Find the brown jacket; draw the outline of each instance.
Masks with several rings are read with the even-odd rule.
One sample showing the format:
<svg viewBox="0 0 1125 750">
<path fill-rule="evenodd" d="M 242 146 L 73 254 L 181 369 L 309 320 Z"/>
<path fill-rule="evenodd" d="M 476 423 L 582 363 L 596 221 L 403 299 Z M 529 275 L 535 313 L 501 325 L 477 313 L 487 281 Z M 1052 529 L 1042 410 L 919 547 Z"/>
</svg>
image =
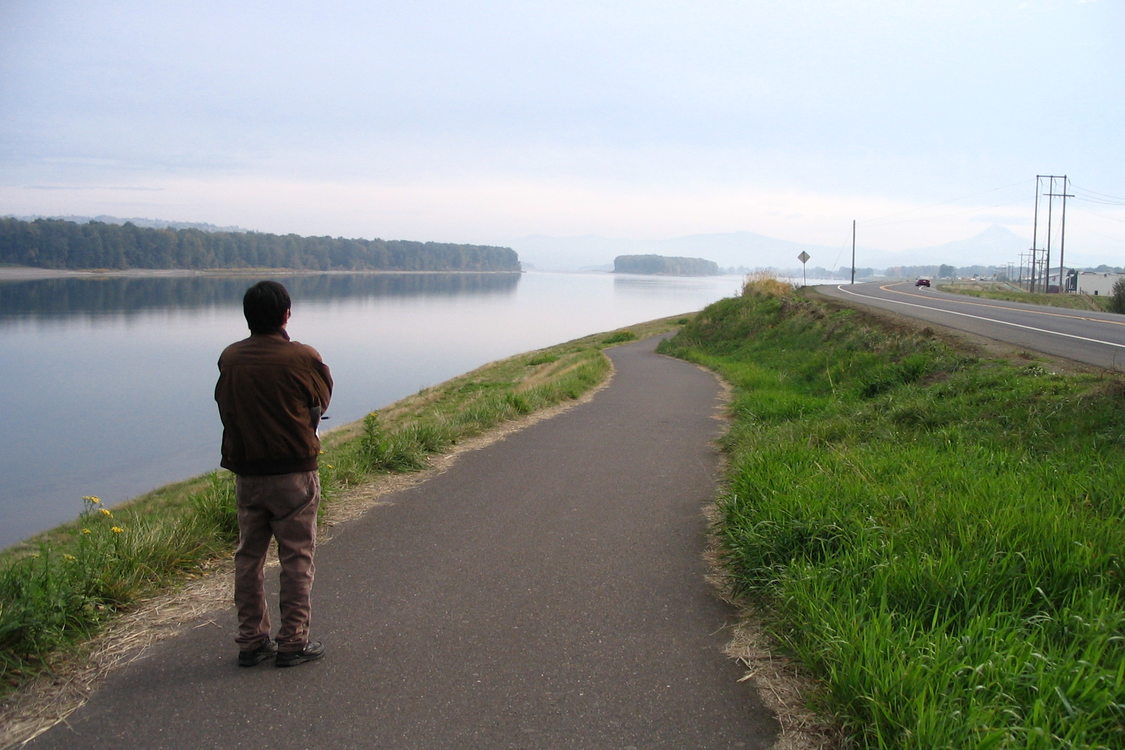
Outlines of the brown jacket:
<svg viewBox="0 0 1125 750">
<path fill-rule="evenodd" d="M 333 382 L 329 371 L 316 349 L 291 340 L 282 328 L 274 333 L 252 335 L 227 347 L 219 358 L 219 378 L 215 388 L 215 396 L 223 426 L 221 466 L 240 475 L 270 475 L 316 470 L 320 444 L 316 431 L 321 416 L 329 404 Z"/>
</svg>

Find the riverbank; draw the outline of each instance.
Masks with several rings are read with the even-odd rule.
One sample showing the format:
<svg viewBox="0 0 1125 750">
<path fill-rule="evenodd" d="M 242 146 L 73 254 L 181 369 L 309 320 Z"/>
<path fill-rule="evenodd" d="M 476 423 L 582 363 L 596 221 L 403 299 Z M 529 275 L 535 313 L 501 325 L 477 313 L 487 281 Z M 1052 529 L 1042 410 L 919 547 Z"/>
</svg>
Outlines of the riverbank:
<svg viewBox="0 0 1125 750">
<path fill-rule="evenodd" d="M 0 718 L 6 732 L 27 733 L 72 709 L 83 699 L 87 688 L 141 641 L 165 636 L 181 619 L 172 613 L 228 602 L 228 558 L 237 534 L 231 474 L 218 472 L 166 487 L 117 507 L 106 508 L 92 496 L 80 518 L 3 552 L 0 562 L 0 689 L 5 694 Z M 321 466 L 324 499 L 321 520 L 326 532 L 369 509 L 389 489 L 425 478 L 449 465 L 456 455 L 584 399 L 611 375 L 602 348 L 675 328 L 684 320 L 678 317 L 638 325 L 622 331 L 596 335 L 496 362 L 400 401 L 364 419 L 326 433 Z M 7 734 L 0 746 L 14 740 Z"/>
<path fill-rule="evenodd" d="M 0 337 L 6 388 L 0 399 L 8 433 L 0 460 L 7 487 L 0 500 L 0 549 L 76 516 L 83 495 L 97 495 L 116 504 L 174 480 L 190 478 L 216 467 L 218 422 L 213 403 L 215 360 L 224 347 L 247 332 L 240 302 L 244 291 L 261 276 L 168 278 L 70 278 L 0 284 Z M 304 274 L 282 279 L 294 300 L 293 338 L 317 346 L 339 383 L 327 425 L 344 424 L 402 398 L 493 361 L 601 331 L 699 309 L 717 298 L 737 292 L 739 279 L 701 280 L 614 277 L 609 274 Z M 148 375 L 131 381 L 132 396 L 126 405 L 120 399 L 121 368 Z"/>
</svg>

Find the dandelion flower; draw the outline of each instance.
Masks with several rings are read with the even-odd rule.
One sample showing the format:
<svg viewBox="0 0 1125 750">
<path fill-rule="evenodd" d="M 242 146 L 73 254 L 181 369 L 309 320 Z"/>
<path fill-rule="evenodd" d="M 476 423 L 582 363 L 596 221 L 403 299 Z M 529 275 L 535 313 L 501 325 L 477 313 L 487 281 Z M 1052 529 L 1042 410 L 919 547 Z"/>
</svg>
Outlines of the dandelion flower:
<svg viewBox="0 0 1125 750">
<path fill-rule="evenodd" d="M 63 556 L 64 560 L 71 562 L 75 561 L 78 559 L 73 555 L 68 553 L 64 553 Z"/>
<path fill-rule="evenodd" d="M 84 496 L 83 500 L 89 503 L 96 505 L 101 504 L 101 499 L 97 496 Z"/>
<path fill-rule="evenodd" d="M 99 513 L 107 517 L 112 517 L 112 513 L 109 509 L 105 508 L 99 508 Z"/>
<path fill-rule="evenodd" d="M 112 528 L 111 526 L 111 532 L 117 534 L 123 533 L 124 529 L 121 527 L 117 526 L 113 526 Z"/>
<path fill-rule="evenodd" d="M 326 468 L 330 469 L 334 469 L 335 468 L 333 464 L 326 464 Z"/>
<path fill-rule="evenodd" d="M 87 535 L 92 533 L 90 529 L 88 528 L 84 528 L 80 531 L 83 535 Z"/>
</svg>

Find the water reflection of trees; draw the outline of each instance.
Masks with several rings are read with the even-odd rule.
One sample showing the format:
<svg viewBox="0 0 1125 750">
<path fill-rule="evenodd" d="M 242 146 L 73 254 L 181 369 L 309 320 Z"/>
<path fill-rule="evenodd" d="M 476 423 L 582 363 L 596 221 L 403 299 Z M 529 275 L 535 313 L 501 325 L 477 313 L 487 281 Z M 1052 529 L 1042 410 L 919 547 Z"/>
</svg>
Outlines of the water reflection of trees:
<svg viewBox="0 0 1125 750">
<path fill-rule="evenodd" d="M 102 277 L 58 278 L 0 282 L 0 319 L 60 318 L 111 313 L 131 315 L 156 309 L 175 310 L 240 307 L 243 293 L 257 279 L 250 277 L 191 276 L 187 277 Z M 436 296 L 476 296 L 514 293 L 521 277 L 519 273 L 431 273 L 427 274 L 314 274 L 277 277 L 288 288 L 296 306 L 302 302 L 362 298 Z"/>
</svg>

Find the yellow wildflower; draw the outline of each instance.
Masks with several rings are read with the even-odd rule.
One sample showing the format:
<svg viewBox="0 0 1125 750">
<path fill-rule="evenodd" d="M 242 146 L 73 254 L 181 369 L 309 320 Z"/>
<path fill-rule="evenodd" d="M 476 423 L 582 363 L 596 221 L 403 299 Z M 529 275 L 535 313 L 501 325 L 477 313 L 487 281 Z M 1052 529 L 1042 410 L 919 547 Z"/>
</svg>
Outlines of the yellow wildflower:
<svg viewBox="0 0 1125 750">
<path fill-rule="evenodd" d="M 99 508 L 99 513 L 107 517 L 112 517 L 112 513 L 109 509 L 105 508 Z"/>
<path fill-rule="evenodd" d="M 92 533 L 90 529 L 88 528 L 84 528 L 80 531 L 83 535 L 87 535 Z"/>
<path fill-rule="evenodd" d="M 83 500 L 89 503 L 96 505 L 101 504 L 101 499 L 97 496 L 84 496 Z"/>
<path fill-rule="evenodd" d="M 110 528 L 112 533 L 119 534 L 121 533 L 125 530 L 121 527 L 117 526 L 114 526 Z"/>
<path fill-rule="evenodd" d="M 75 556 L 68 553 L 64 553 L 63 556 L 64 560 L 71 562 L 78 560 Z"/>
</svg>

